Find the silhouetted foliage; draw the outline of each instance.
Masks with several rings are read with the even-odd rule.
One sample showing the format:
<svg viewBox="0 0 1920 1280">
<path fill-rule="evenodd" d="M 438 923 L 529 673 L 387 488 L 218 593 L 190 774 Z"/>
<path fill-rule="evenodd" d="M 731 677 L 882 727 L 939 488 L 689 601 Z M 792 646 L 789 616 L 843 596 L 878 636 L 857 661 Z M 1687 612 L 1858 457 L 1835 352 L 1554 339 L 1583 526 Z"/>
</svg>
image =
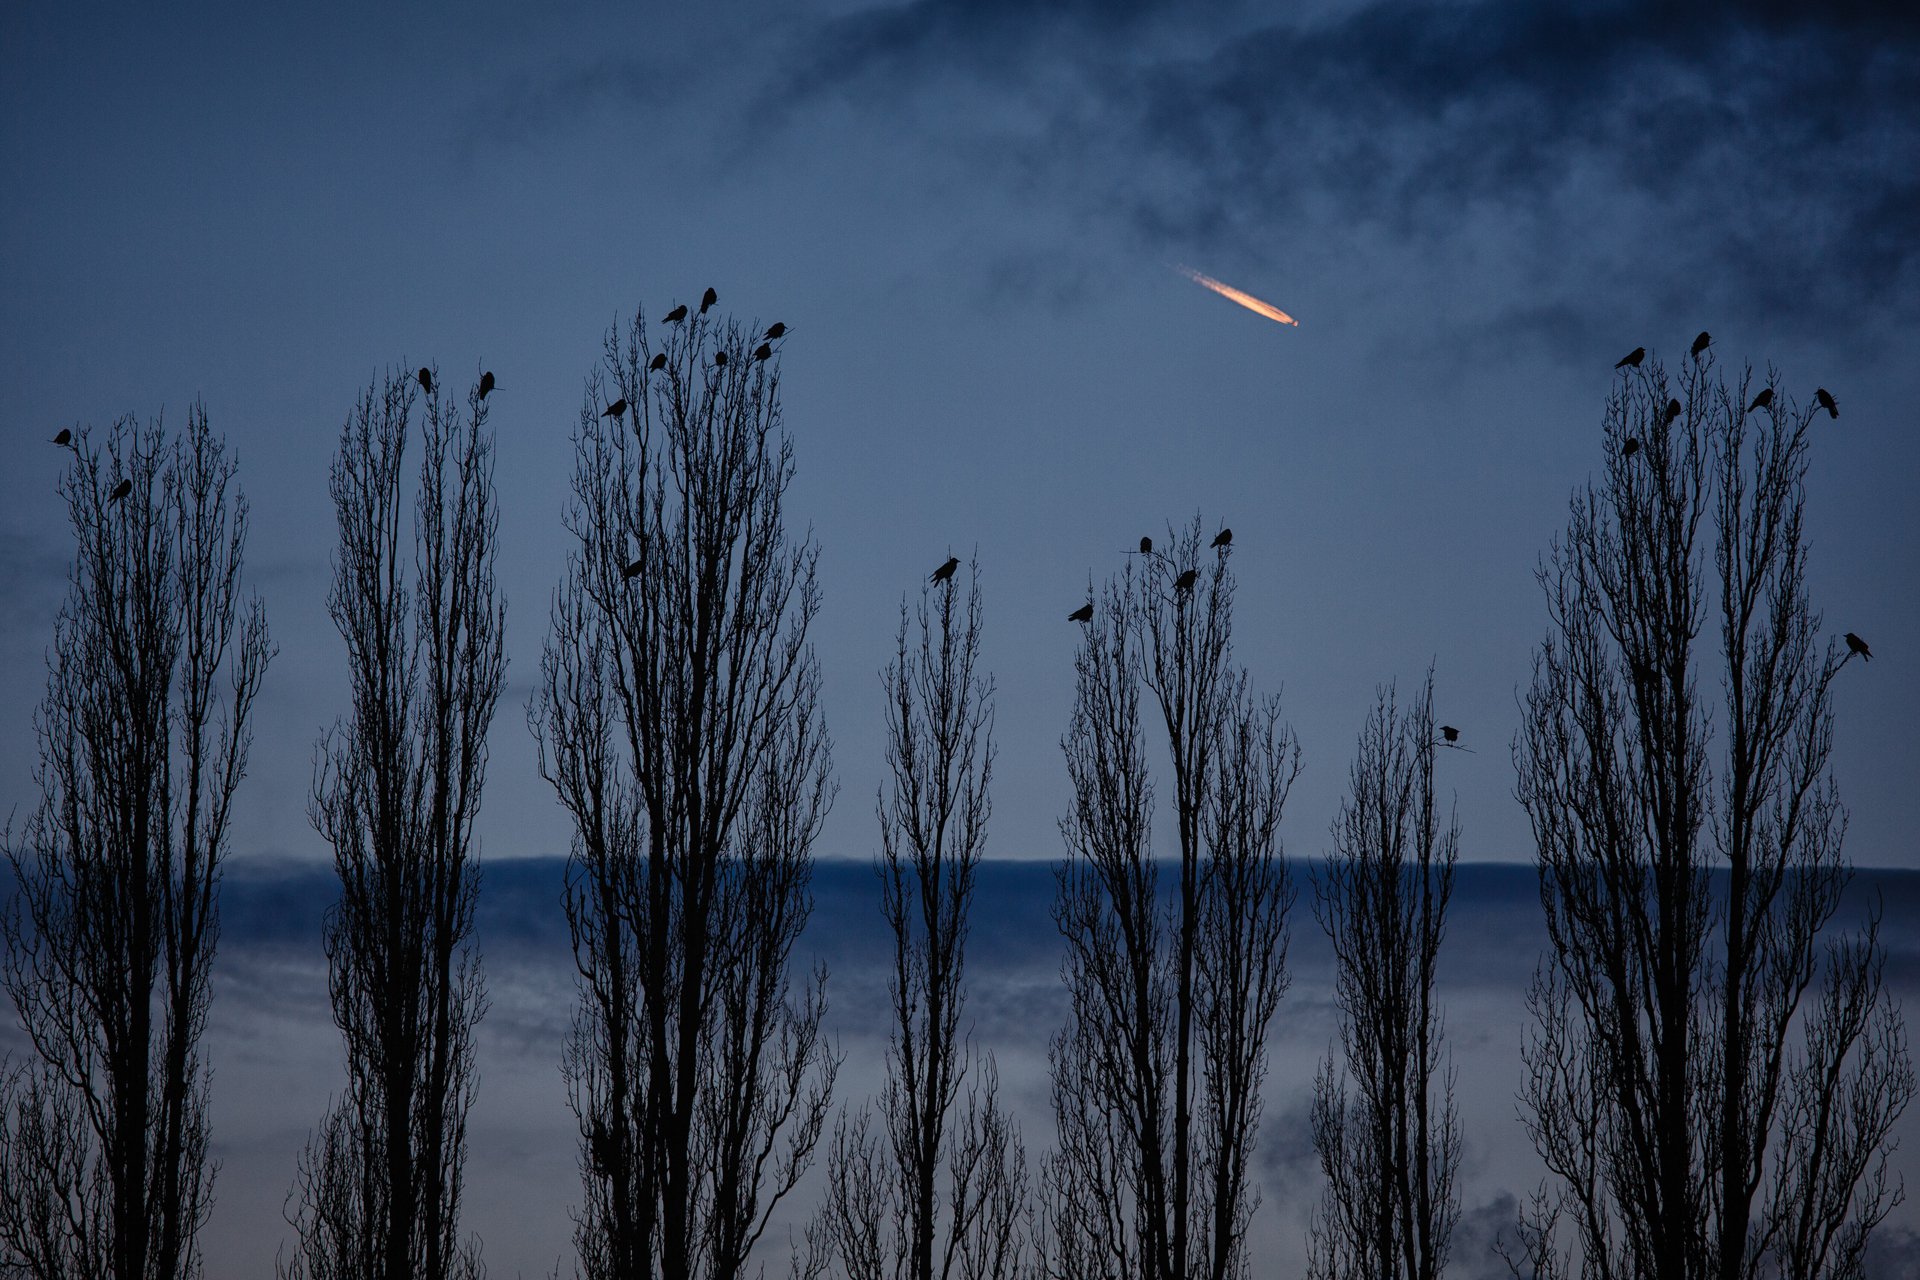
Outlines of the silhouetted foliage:
<svg viewBox="0 0 1920 1280">
<path fill-rule="evenodd" d="M 1846 818 L 1827 768 L 1834 733 L 1830 684 L 1844 663 L 1809 599 L 1803 514 L 1813 408 L 1792 408 L 1772 384 L 1749 398 L 1750 371 L 1731 389 L 1714 374 L 1711 354 L 1683 366 L 1677 383 L 1683 414 L 1665 426 L 1669 374 L 1656 360 L 1617 383 L 1605 410 L 1606 474 L 1574 497 L 1569 528 L 1538 572 L 1551 612 L 1515 750 L 1520 796 L 1533 823 L 1552 954 L 1533 982 L 1522 1117 L 1552 1176 L 1523 1214 L 1516 1264 L 1537 1274 L 1735 1280 L 1773 1274 L 1806 1279 L 1858 1275 L 1868 1237 L 1901 1194 L 1889 1167 L 1888 1131 L 1915 1090 L 1903 1024 L 1882 987 L 1877 913 L 1862 931 L 1820 944 L 1851 874 L 1840 851 Z M 1696 687 L 1704 660 L 1725 698 L 1715 718 Z M 1637 461 L 1622 458 L 1617 442 L 1632 432 L 1645 443 Z M 1702 657 L 1696 639 L 1716 625 L 1715 652 Z M 1712 891 L 1709 873 L 1724 868 L 1726 891 Z"/>
<path fill-rule="evenodd" d="M 672 1276 L 729 1280 L 740 1275 L 773 1210 L 808 1166 L 824 1128 L 836 1062 L 821 1037 L 824 971 L 792 993 L 789 957 L 810 911 L 811 845 L 832 797 L 827 740 L 817 707 L 819 671 L 806 637 L 817 607 L 814 546 L 787 536 L 781 503 L 793 473 L 790 443 L 782 436 L 778 360 L 713 366 L 708 353 L 746 341 L 739 326 L 687 316 L 683 305 L 670 318 L 664 370 L 648 375 L 653 352 L 641 319 L 607 336 L 605 370 L 590 377 L 575 439 L 576 467 L 566 524 L 578 541 L 559 589 L 530 716 L 542 767 L 574 822 L 567 911 L 582 992 L 564 1067 L 581 1132 L 584 1199 L 575 1236 L 588 1277 Z M 602 416 L 603 388 L 625 401 L 630 421 Z"/>
<path fill-rule="evenodd" d="M 837 1127 L 830 1156 L 822 1232 L 846 1275 L 856 1280 L 931 1280 L 958 1272 L 971 1280 L 1011 1280 L 1025 1269 L 1026 1168 L 1023 1144 L 997 1098 L 997 1075 L 991 1054 L 978 1061 L 960 1026 L 966 998 L 964 969 L 976 870 L 984 850 L 992 761 L 993 684 L 977 669 L 982 620 L 976 568 L 961 613 L 951 571 L 921 593 L 917 646 L 910 649 L 907 612 L 903 603 L 894 661 L 882 676 L 888 704 L 886 753 L 891 785 L 880 797 L 882 909 L 893 939 L 892 1019 L 877 1138 L 867 1109 Z"/>
<path fill-rule="evenodd" d="M 248 522 L 232 459 L 197 405 L 180 437 L 123 418 L 110 432 L 104 460 L 81 436 L 60 488 L 78 544 L 49 659 L 48 689 L 35 720 L 41 802 L 8 854 L 19 890 L 5 917 L 4 983 L 34 1052 L 0 1076 L 0 1273 L 47 1279 L 175 1280 L 201 1271 L 196 1237 L 210 1210 L 213 1170 L 208 1157 L 208 1072 L 200 1054 L 218 926 L 217 887 L 228 844 L 233 801 L 249 753 L 253 704 L 272 653 L 262 606 L 238 593 Z"/>
<path fill-rule="evenodd" d="M 1230 652 L 1232 578 L 1224 545 L 1200 568 L 1204 538 L 1198 518 L 1159 556 L 1135 563 L 1105 588 L 1097 618 L 1082 630 L 1073 718 L 1063 744 L 1074 793 L 1073 811 L 1060 823 L 1070 853 L 1059 871 L 1055 914 L 1068 951 L 1062 968 L 1072 1014 L 1049 1050 L 1058 1147 L 1043 1166 L 1038 1241 L 1046 1274 L 1078 1280 L 1117 1276 L 1170 1280 L 1243 1274 L 1245 1231 L 1258 1198 L 1246 1175 L 1260 1119 L 1266 1031 L 1286 986 L 1287 914 L 1293 900 L 1276 830 L 1300 757 L 1275 700 L 1255 701 Z M 1161 873 L 1149 837 L 1154 800 L 1140 707 L 1143 688 L 1159 709 L 1171 760 L 1178 861 Z"/>
<path fill-rule="evenodd" d="M 333 1014 L 345 1041 L 348 1085 L 306 1150 L 297 1179 L 297 1251 L 281 1276 L 303 1280 L 444 1280 L 481 1275 L 477 1244 L 460 1244 L 459 1219 L 467 1115 L 475 1087 L 474 1030 L 486 1003 L 473 934 L 478 877 L 472 838 L 488 759 L 486 736 L 505 676 L 504 606 L 494 575 L 498 519 L 484 377 L 460 414 L 438 378 L 392 373 L 367 389 L 343 428 L 329 483 L 340 530 L 328 607 L 347 649 L 353 709 L 319 744 L 310 816 L 332 846 L 342 894 L 327 916 L 325 936 Z M 405 453 L 418 411 L 422 450 L 408 539 Z"/>
<path fill-rule="evenodd" d="M 1430 672 L 1416 702 L 1403 713 L 1390 690 L 1381 695 L 1360 737 L 1346 799 L 1333 826 L 1334 850 L 1315 886 L 1315 913 L 1333 946 L 1341 1053 L 1330 1053 L 1314 1084 L 1313 1139 L 1329 1183 L 1310 1231 L 1309 1276 L 1329 1280 L 1435 1280 L 1444 1270 L 1460 1209 L 1456 1183 L 1461 1154 L 1451 1069 L 1441 1070 L 1442 1019 L 1434 997 L 1435 973 L 1458 856 L 1458 825 L 1441 826 L 1434 794 L 1435 735 Z M 1445 725 L 1440 742 L 1456 739 L 1459 731 Z"/>
</svg>

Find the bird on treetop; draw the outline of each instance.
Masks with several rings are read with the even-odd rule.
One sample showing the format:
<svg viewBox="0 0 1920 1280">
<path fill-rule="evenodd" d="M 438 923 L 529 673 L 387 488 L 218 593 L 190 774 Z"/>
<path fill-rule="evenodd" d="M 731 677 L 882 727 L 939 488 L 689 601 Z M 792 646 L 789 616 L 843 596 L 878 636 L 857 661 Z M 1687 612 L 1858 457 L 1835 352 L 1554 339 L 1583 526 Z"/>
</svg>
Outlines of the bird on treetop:
<svg viewBox="0 0 1920 1280">
<path fill-rule="evenodd" d="M 666 353 L 662 352 L 655 355 L 649 364 L 649 371 L 658 371 L 664 368 L 667 362 L 667 358 Z"/>
<path fill-rule="evenodd" d="M 1620 453 L 1622 457 L 1632 457 L 1641 447 L 1640 442 L 1637 437 L 1629 437 L 1625 442 Z"/>
<path fill-rule="evenodd" d="M 681 304 L 668 313 L 664 318 L 663 323 L 678 323 L 686 318 L 688 309 L 685 304 Z"/>
<path fill-rule="evenodd" d="M 753 353 L 753 358 L 757 361 L 763 362 L 769 358 L 772 353 L 772 349 L 769 343 L 763 342 L 757 347 Z"/>
<path fill-rule="evenodd" d="M 704 292 L 700 305 L 699 311 L 703 316 L 717 301 L 717 292 L 711 287 L 707 287 Z"/>
<path fill-rule="evenodd" d="M 1773 399 L 1773 388 L 1769 387 L 1763 389 L 1757 394 L 1749 405 L 1747 412 L 1751 413 L 1757 409 L 1764 409 L 1769 407 Z"/>
<path fill-rule="evenodd" d="M 783 322 L 775 322 L 765 331 L 764 338 L 769 341 L 777 340 L 783 337 L 786 331 L 786 327 Z"/>
<path fill-rule="evenodd" d="M 1711 338 L 1708 331 L 1701 331 L 1693 342 L 1690 350 L 1690 354 L 1696 361 L 1710 344 Z"/>
<path fill-rule="evenodd" d="M 1068 615 L 1070 621 L 1085 623 L 1092 619 L 1094 608 L 1093 602 L 1089 600 L 1085 604 Z"/>
<path fill-rule="evenodd" d="M 110 502 L 117 502 L 127 497 L 130 493 L 133 486 L 130 478 L 121 481 L 110 494 L 108 500 Z"/>
<path fill-rule="evenodd" d="M 433 389 L 433 380 L 431 370 L 426 367 L 421 367 L 416 374 L 417 381 L 421 388 L 430 394 Z"/>
<path fill-rule="evenodd" d="M 51 441 L 57 445 L 62 446 L 70 445 L 72 438 L 72 433 L 70 429 L 63 428 Z"/>
<path fill-rule="evenodd" d="M 1644 358 L 1646 352 L 1644 347 L 1637 347 L 1618 361 L 1614 367 L 1618 369 L 1625 367 L 1638 367 Z"/>
<path fill-rule="evenodd" d="M 1220 548 L 1230 546 L 1232 539 L 1232 530 L 1224 527 L 1214 538 L 1210 544 L 1210 548 Z"/>
<path fill-rule="evenodd" d="M 630 580 L 638 575 L 644 567 L 644 557 L 634 559 L 623 567 L 623 577 Z"/>
<path fill-rule="evenodd" d="M 957 557 L 951 556 L 930 575 L 929 581 L 933 583 L 944 582 L 952 578 L 960 563 Z"/>
<path fill-rule="evenodd" d="M 714 353 L 713 362 L 716 367 L 724 368 L 727 363 L 727 353 L 723 350 L 719 350 Z"/>
<path fill-rule="evenodd" d="M 1197 578 L 1197 569 L 1190 568 L 1182 573 L 1175 579 L 1174 588 L 1176 592 L 1183 592 L 1192 588 Z"/>
<path fill-rule="evenodd" d="M 1816 399 L 1820 407 L 1826 409 L 1829 413 L 1831 418 L 1838 419 L 1837 405 L 1832 396 L 1824 387 L 1816 389 Z"/>
<path fill-rule="evenodd" d="M 491 371 L 485 371 L 482 376 L 479 383 L 479 397 L 484 400 L 496 386 L 494 375 Z"/>
<path fill-rule="evenodd" d="M 1870 661 L 1872 656 L 1868 643 L 1855 633 L 1849 632 L 1843 637 L 1850 651 L 1849 655 L 1858 654 L 1866 661 Z"/>
<path fill-rule="evenodd" d="M 601 415 L 603 417 L 612 417 L 620 420 L 627 407 L 627 403 L 623 397 L 615 401 L 604 409 Z"/>
<path fill-rule="evenodd" d="M 1682 410 L 1681 402 L 1676 398 L 1669 401 L 1665 411 L 1663 426 L 1670 426 L 1680 415 Z"/>
<path fill-rule="evenodd" d="M 1144 536 L 1140 539 L 1139 546 L 1139 552 L 1142 554 L 1151 554 L 1153 547 L 1151 536 Z"/>
</svg>

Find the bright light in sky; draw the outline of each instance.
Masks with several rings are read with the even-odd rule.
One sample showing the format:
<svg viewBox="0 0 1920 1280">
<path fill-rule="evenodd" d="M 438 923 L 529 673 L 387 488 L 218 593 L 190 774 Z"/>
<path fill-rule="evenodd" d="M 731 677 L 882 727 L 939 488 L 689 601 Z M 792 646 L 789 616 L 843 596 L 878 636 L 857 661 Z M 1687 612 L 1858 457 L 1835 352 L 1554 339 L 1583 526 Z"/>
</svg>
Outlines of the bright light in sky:
<svg viewBox="0 0 1920 1280">
<path fill-rule="evenodd" d="M 1298 321 L 1280 309 L 1260 299 L 1188 267 L 1175 268 L 1198 284 L 1256 313 L 1283 324 L 1298 327 Z"/>
</svg>

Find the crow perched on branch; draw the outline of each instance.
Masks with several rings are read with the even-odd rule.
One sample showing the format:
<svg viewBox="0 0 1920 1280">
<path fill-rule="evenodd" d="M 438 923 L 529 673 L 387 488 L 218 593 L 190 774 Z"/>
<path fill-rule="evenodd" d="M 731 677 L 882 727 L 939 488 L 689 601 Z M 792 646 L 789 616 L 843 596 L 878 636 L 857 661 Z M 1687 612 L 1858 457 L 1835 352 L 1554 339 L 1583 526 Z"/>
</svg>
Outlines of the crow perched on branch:
<svg viewBox="0 0 1920 1280">
<path fill-rule="evenodd" d="M 1085 623 L 1092 619 L 1094 608 L 1094 603 L 1090 599 L 1088 602 L 1068 615 L 1070 621 Z"/>
<path fill-rule="evenodd" d="M 483 401 L 496 386 L 494 374 L 490 371 L 485 371 L 482 376 L 479 383 L 479 396 Z"/>
<path fill-rule="evenodd" d="M 934 583 L 945 582 L 953 576 L 960 562 L 957 557 L 951 556 L 930 575 L 929 582 Z"/>
<path fill-rule="evenodd" d="M 1709 332 L 1701 331 L 1693 342 L 1690 351 L 1691 357 L 1697 361 L 1701 355 L 1711 343 L 1711 338 Z"/>
<path fill-rule="evenodd" d="M 121 481 L 109 495 L 108 503 L 117 502 L 127 497 L 130 493 L 133 486 L 130 478 Z"/>
<path fill-rule="evenodd" d="M 688 310 L 685 304 L 681 304 L 668 313 L 663 319 L 663 323 L 679 323 L 686 318 Z"/>
<path fill-rule="evenodd" d="M 1638 367 L 1644 358 L 1646 351 L 1644 347 L 1637 347 L 1618 361 L 1615 366 L 1615 370 L 1625 367 Z"/>
<path fill-rule="evenodd" d="M 622 417 L 627 407 L 627 402 L 623 397 L 608 405 L 601 415 L 603 417 L 612 417 L 618 420 Z"/>
<path fill-rule="evenodd" d="M 56 436 L 52 438 L 51 442 L 61 446 L 70 446 L 72 439 L 72 433 L 70 429 L 63 428 Z"/>
<path fill-rule="evenodd" d="M 1151 536 L 1144 536 L 1140 539 L 1139 546 L 1139 552 L 1142 554 L 1151 554 L 1153 547 Z"/>
<path fill-rule="evenodd" d="M 430 369 L 422 366 L 418 371 L 416 377 L 418 383 L 423 390 L 430 394 L 433 390 L 433 377 Z"/>
<path fill-rule="evenodd" d="M 1231 528 L 1223 528 L 1215 537 L 1210 544 L 1210 548 L 1220 548 L 1230 546 L 1233 537 Z"/>
<path fill-rule="evenodd" d="M 703 316 L 717 301 L 717 293 L 712 287 L 708 287 L 704 292 L 698 312 Z"/>
<path fill-rule="evenodd" d="M 1197 569 L 1190 568 L 1179 575 L 1174 584 L 1175 592 L 1182 592 L 1192 589 L 1197 578 Z"/>
<path fill-rule="evenodd" d="M 1838 419 L 1837 405 L 1832 396 L 1824 387 L 1816 389 L 1816 399 L 1820 407 L 1826 409 L 1829 413 L 1831 418 Z"/>
<path fill-rule="evenodd" d="M 1773 388 L 1769 387 L 1761 390 L 1754 398 L 1748 407 L 1747 412 L 1751 413 L 1757 409 L 1765 409 L 1771 405 L 1774 393 Z"/>
<path fill-rule="evenodd" d="M 662 352 L 655 355 L 650 362 L 648 367 L 650 372 L 656 372 L 664 368 L 667 362 L 667 358 L 666 353 Z"/>
<path fill-rule="evenodd" d="M 777 340 L 783 337 L 786 331 L 786 327 L 783 322 L 775 322 L 765 331 L 764 338 L 769 341 Z"/>
<path fill-rule="evenodd" d="M 1849 657 L 1855 654 L 1859 655 L 1866 661 L 1870 661 L 1872 656 L 1868 643 L 1855 633 L 1849 632 L 1843 636 L 1849 650 Z"/>
</svg>

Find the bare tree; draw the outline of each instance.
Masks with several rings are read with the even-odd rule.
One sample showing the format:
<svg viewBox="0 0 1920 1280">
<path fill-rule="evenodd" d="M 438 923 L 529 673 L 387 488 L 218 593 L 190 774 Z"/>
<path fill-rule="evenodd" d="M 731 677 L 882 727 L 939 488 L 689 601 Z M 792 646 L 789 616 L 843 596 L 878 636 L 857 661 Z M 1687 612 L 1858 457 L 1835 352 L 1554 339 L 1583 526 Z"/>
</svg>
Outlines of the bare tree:
<svg viewBox="0 0 1920 1280">
<path fill-rule="evenodd" d="M 1332 1049 L 1316 1080 L 1312 1116 L 1314 1140 L 1329 1184 L 1310 1232 L 1310 1276 L 1330 1280 L 1435 1280 L 1444 1270 L 1460 1205 L 1455 1184 L 1461 1153 L 1451 1069 L 1441 1070 L 1442 1020 L 1434 996 L 1435 973 L 1458 856 L 1459 829 L 1452 819 L 1442 828 L 1434 797 L 1435 738 L 1430 671 L 1417 701 L 1403 713 L 1391 689 L 1381 694 L 1361 736 L 1345 802 L 1333 825 L 1335 850 L 1314 886 L 1316 915 L 1334 947 L 1341 1052 L 1337 1068 Z"/>
<path fill-rule="evenodd" d="M 214 1169 L 208 1157 L 208 1071 L 201 1054 L 218 926 L 217 891 L 236 793 L 251 743 L 251 710 L 272 651 L 262 606 L 239 595 L 248 506 L 234 483 L 235 464 L 197 405 L 180 437 L 126 418 L 113 425 L 102 459 L 82 431 L 61 488 L 77 543 L 67 597 L 56 624 L 46 696 L 35 719 L 41 801 L 9 857 L 18 888 L 6 914 L 4 980 L 34 1053 L 0 1077 L 0 1271 L 47 1280 L 87 1277 L 152 1280 L 198 1275 L 202 1263 L 195 1238 L 210 1209 Z"/>
<path fill-rule="evenodd" d="M 305 1153 L 298 1173 L 297 1254 L 280 1272 L 286 1277 L 444 1280 L 481 1274 L 477 1244 L 461 1245 L 458 1227 L 467 1116 L 475 1085 L 474 1030 L 486 1001 L 473 935 L 478 879 L 473 836 L 488 756 L 486 737 L 505 675 L 504 606 L 494 575 L 498 519 L 486 401 L 478 385 L 469 391 L 464 416 L 432 376 L 422 406 L 413 374 L 391 371 L 364 393 L 344 426 L 329 482 L 340 530 L 329 610 L 347 646 L 353 711 L 320 742 L 310 817 L 333 847 L 342 894 L 325 921 L 331 1002 L 345 1042 L 349 1083 Z M 408 555 L 405 450 L 418 411 L 423 452 L 411 514 L 411 567 Z"/>
<path fill-rule="evenodd" d="M 642 320 L 607 335 L 604 372 L 591 376 L 575 439 L 574 497 L 565 521 L 578 542 L 553 605 L 552 626 L 530 715 L 543 769 L 575 823 L 566 906 L 583 993 L 564 1067 L 581 1130 L 585 1197 L 575 1236 L 588 1277 L 662 1276 L 729 1280 L 741 1274 L 774 1209 L 809 1165 L 824 1128 L 836 1062 L 821 1037 L 824 970 L 793 992 L 789 958 L 810 910 L 811 845 L 831 800 L 829 746 L 817 707 L 819 673 L 806 633 L 818 607 L 814 545 L 786 534 L 782 499 L 793 474 L 791 444 L 782 434 L 778 358 L 752 359 L 746 330 L 701 314 L 668 328 L 659 369 Z"/>
<path fill-rule="evenodd" d="M 1916 1087 L 1899 1012 L 1882 990 L 1876 915 L 1863 932 L 1821 945 L 1851 874 L 1840 851 L 1846 818 L 1827 768 L 1834 728 L 1830 686 L 1845 663 L 1809 601 L 1803 510 L 1814 406 L 1796 409 L 1770 376 L 1771 404 L 1749 398 L 1751 370 L 1731 389 L 1714 373 L 1712 356 L 1686 364 L 1673 383 L 1657 359 L 1625 374 L 1606 406 L 1607 473 L 1574 498 L 1568 532 L 1540 569 L 1552 626 L 1539 652 L 1516 756 L 1520 795 L 1534 827 L 1552 953 L 1534 981 L 1522 1116 L 1552 1175 L 1523 1215 L 1516 1263 L 1541 1274 L 1735 1280 L 1771 1274 L 1809 1278 L 1859 1275 L 1868 1236 L 1902 1194 L 1889 1169 L 1889 1130 Z M 1698 635 L 1714 620 L 1724 704 L 1717 730 L 1699 693 Z"/>
<path fill-rule="evenodd" d="M 944 1280 L 956 1272 L 970 1280 L 1006 1280 L 1024 1274 L 1025 1147 L 997 1100 L 997 1074 L 990 1054 L 977 1063 L 960 1027 L 965 1003 L 964 966 L 977 867 L 984 851 L 992 761 L 993 682 L 978 666 L 982 616 L 976 565 L 969 568 L 971 583 L 961 607 L 952 575 L 922 593 L 917 615 L 918 645 L 910 649 L 907 611 L 903 602 L 894 661 L 882 675 L 888 705 L 886 754 L 892 785 L 880 798 L 882 909 L 894 942 L 887 1080 L 879 1105 L 881 1136 L 872 1135 L 869 1110 L 839 1124 L 830 1155 L 824 1228 L 846 1274 L 856 1280 Z"/>
<path fill-rule="evenodd" d="M 1108 585 L 1076 658 L 1076 702 L 1064 748 L 1074 791 L 1074 810 L 1061 824 L 1070 854 L 1059 872 L 1055 915 L 1068 949 L 1063 971 L 1072 1017 L 1050 1049 L 1059 1146 L 1044 1167 L 1039 1208 L 1043 1266 L 1053 1276 L 1220 1279 L 1246 1273 L 1245 1229 L 1258 1198 L 1246 1175 L 1260 1117 L 1266 1029 L 1286 986 L 1286 916 L 1293 900 L 1276 830 L 1300 755 L 1275 699 L 1256 703 L 1231 658 L 1232 577 L 1224 544 L 1205 567 L 1198 519 L 1163 551 Z M 1141 712 L 1142 689 L 1155 699 L 1170 749 L 1179 863 L 1164 880 L 1150 848 L 1153 798 Z"/>
</svg>

